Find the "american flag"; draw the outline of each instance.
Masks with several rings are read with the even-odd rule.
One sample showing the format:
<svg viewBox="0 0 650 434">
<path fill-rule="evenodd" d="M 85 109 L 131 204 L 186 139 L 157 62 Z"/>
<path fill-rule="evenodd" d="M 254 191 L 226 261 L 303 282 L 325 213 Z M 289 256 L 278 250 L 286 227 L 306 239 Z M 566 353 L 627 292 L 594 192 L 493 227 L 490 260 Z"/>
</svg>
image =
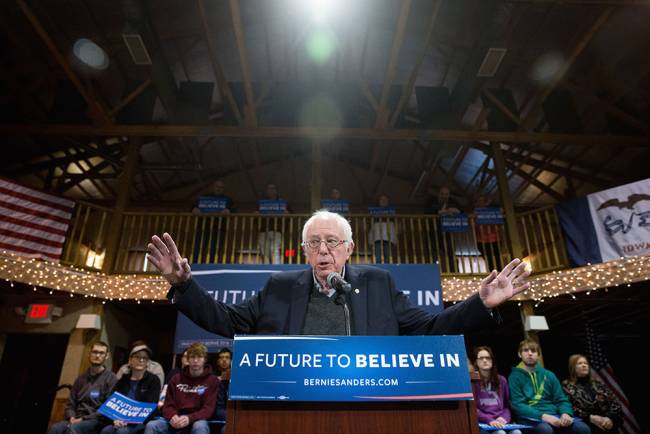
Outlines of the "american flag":
<svg viewBox="0 0 650 434">
<path fill-rule="evenodd" d="M 641 433 L 641 429 L 631 410 L 629 402 L 622 389 L 615 377 L 613 370 L 607 359 L 589 322 L 590 321 L 586 321 L 587 356 L 591 365 L 592 376 L 606 385 L 612 391 L 622 407 L 623 423 L 621 431 L 626 434 L 637 434 Z"/>
<path fill-rule="evenodd" d="M 70 200 L 66 199 L 23 186 L 7 179 L 0 178 L 0 251 L 12 252 L 16 254 L 58 262 L 61 256 L 66 234 L 68 228 L 75 203 Z"/>
</svg>

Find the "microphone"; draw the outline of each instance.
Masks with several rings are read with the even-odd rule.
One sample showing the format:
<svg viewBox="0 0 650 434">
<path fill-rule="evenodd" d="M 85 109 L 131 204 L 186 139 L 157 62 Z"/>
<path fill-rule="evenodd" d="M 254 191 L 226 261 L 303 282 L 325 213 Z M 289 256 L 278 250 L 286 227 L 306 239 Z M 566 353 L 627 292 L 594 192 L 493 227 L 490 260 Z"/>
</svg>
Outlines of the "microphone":
<svg viewBox="0 0 650 434">
<path fill-rule="evenodd" d="M 328 275 L 326 280 L 328 285 L 338 291 L 346 294 L 351 292 L 351 285 L 342 278 L 341 275 L 335 272 L 333 272 Z"/>
</svg>

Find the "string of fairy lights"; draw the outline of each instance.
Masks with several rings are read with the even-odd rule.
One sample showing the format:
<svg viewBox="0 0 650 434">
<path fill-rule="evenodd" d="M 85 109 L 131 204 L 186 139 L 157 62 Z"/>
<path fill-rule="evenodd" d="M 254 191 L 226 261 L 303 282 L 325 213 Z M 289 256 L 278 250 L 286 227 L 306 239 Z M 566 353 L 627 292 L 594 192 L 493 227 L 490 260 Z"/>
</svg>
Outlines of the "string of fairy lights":
<svg viewBox="0 0 650 434">
<path fill-rule="evenodd" d="M 54 295 L 54 291 L 66 292 L 71 297 L 97 298 L 103 302 L 133 300 L 137 302 L 153 302 L 164 299 L 169 287 L 168 283 L 160 276 L 141 274 L 126 274 L 112 275 L 42 260 L 20 256 L 0 250 L 0 279 L 4 279 L 11 287 L 15 281 L 32 286 L 34 291 L 42 290 Z M 533 300 L 536 306 L 551 298 L 568 295 L 575 299 L 578 293 L 589 295 L 594 291 L 625 285 L 629 286 L 633 283 L 650 279 L 650 254 L 632 257 L 623 257 L 617 260 L 575 268 L 536 274 L 530 278 L 531 286 L 527 291 L 515 297 L 517 301 Z M 445 301 L 454 302 L 464 300 L 476 292 L 483 277 L 470 276 L 466 277 L 455 276 L 442 278 L 443 296 Z"/>
</svg>

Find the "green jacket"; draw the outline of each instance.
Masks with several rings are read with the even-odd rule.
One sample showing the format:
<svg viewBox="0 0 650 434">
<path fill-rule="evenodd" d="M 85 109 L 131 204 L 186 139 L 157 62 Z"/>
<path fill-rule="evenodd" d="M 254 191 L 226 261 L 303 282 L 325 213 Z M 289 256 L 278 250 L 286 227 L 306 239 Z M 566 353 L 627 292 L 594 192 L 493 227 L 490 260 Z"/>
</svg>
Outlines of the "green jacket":
<svg viewBox="0 0 650 434">
<path fill-rule="evenodd" d="M 541 419 L 542 414 L 556 415 L 567 414 L 573 416 L 572 406 L 564 392 L 558 379 L 552 372 L 541 367 L 538 362 L 532 374 L 525 370 L 522 363 L 513 368 L 508 380 L 510 391 L 510 402 L 515 417 L 522 417 L 536 419 Z"/>
</svg>

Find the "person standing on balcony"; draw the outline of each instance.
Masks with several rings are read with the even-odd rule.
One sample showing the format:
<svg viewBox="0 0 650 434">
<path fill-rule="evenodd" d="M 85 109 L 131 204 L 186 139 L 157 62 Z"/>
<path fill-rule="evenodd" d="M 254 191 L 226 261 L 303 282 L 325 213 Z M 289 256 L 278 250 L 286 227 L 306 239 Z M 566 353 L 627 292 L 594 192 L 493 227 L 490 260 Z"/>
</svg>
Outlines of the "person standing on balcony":
<svg viewBox="0 0 650 434">
<path fill-rule="evenodd" d="M 435 200 L 430 207 L 429 212 L 437 215 L 437 230 L 431 231 L 432 245 L 435 250 L 433 253 L 433 261 L 440 261 L 440 268 L 441 272 L 452 272 L 456 271 L 454 244 L 452 241 L 452 233 L 442 231 L 442 218 L 446 216 L 451 216 L 460 213 L 460 209 L 451 196 L 449 187 L 442 185 L 439 189 Z"/>
<path fill-rule="evenodd" d="M 279 219 L 270 217 L 262 218 L 260 231 L 258 235 L 258 248 L 262 256 L 263 263 L 282 264 L 282 233 L 279 229 L 280 225 Z M 268 216 L 288 214 L 289 212 L 287 202 L 280 198 L 276 184 L 272 183 L 268 183 L 265 192 L 265 198 L 258 201 L 258 213 Z"/>
<path fill-rule="evenodd" d="M 225 219 L 219 218 L 213 221 L 212 230 L 210 228 L 210 220 L 206 219 L 200 219 L 198 223 L 194 251 L 194 262 L 203 262 L 208 263 L 225 262 L 227 256 L 224 250 L 224 244 L 226 232 L 226 223 Z M 192 210 L 192 214 L 228 215 L 235 211 L 235 207 L 232 198 L 225 193 L 226 189 L 226 185 L 224 179 L 216 179 L 212 185 L 212 195 L 203 195 L 198 198 Z"/>
<path fill-rule="evenodd" d="M 373 250 L 375 263 L 390 263 L 393 252 L 397 245 L 397 241 L 398 233 L 396 225 L 392 220 L 395 213 L 395 208 L 390 206 L 390 198 L 385 194 L 381 194 L 378 198 L 378 207 L 369 207 L 369 213 L 374 216 L 371 223 L 368 236 L 368 242 Z"/>
<path fill-rule="evenodd" d="M 346 335 L 344 303 L 336 303 L 343 296 L 350 311 L 350 335 L 401 335 L 462 334 L 499 324 L 502 320 L 495 307 L 530 287 L 526 280 L 530 273 L 520 259 L 514 259 L 501 272 L 493 271 L 478 285 L 478 293 L 438 314 L 432 314 L 412 305 L 406 295 L 397 289 L 390 273 L 374 267 L 346 264 L 352 253 L 355 245 L 350 224 L 343 216 L 326 211 L 318 211 L 304 224 L 302 232 L 302 246 L 310 268 L 299 271 L 273 273 L 264 287 L 255 295 L 236 305 L 229 305 L 213 299 L 192 277 L 191 268 L 186 258 L 181 257 L 174 241 L 167 232 L 161 238 L 154 234 L 150 244 L 148 258 L 172 286 L 167 296 L 178 309 L 205 330 L 227 337 L 233 337 L 235 333 L 245 334 Z M 338 295 L 327 279 L 331 273 L 337 273 L 351 285 L 351 292 Z"/>
</svg>

